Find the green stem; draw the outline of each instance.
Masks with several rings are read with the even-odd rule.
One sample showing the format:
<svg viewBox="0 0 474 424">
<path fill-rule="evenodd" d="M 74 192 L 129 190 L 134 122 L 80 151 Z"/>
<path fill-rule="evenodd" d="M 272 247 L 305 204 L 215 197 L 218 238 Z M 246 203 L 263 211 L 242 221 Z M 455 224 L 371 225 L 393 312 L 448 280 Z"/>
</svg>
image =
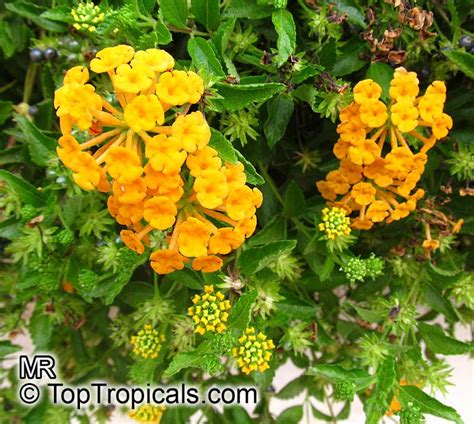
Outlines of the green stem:
<svg viewBox="0 0 474 424">
<path fill-rule="evenodd" d="M 28 67 L 25 79 L 23 95 L 23 102 L 28 104 L 34 86 L 37 68 L 38 68 L 38 64 L 36 63 L 31 62 Z"/>
</svg>

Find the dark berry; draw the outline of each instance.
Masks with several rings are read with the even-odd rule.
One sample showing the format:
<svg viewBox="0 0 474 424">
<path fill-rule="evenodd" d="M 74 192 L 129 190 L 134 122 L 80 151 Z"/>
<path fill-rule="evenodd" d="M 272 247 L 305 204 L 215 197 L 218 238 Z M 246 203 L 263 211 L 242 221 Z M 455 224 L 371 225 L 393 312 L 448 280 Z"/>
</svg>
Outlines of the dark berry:
<svg viewBox="0 0 474 424">
<path fill-rule="evenodd" d="M 80 43 L 76 40 L 73 39 L 69 41 L 68 46 L 69 50 L 72 52 L 79 52 L 81 47 Z"/>
<path fill-rule="evenodd" d="M 474 55 L 474 46 L 469 49 L 469 53 Z"/>
<path fill-rule="evenodd" d="M 471 36 L 467 35 L 464 35 L 460 37 L 458 43 L 459 47 L 461 47 L 469 49 L 473 46 L 473 41 Z"/>
<path fill-rule="evenodd" d="M 38 48 L 32 48 L 30 51 L 30 60 L 33 62 L 40 62 L 44 60 L 44 55 L 42 50 Z"/>
<path fill-rule="evenodd" d="M 28 110 L 28 114 L 31 116 L 33 116 L 37 115 L 39 110 L 37 106 L 36 105 L 33 105 L 29 106 Z"/>
<path fill-rule="evenodd" d="M 421 69 L 420 73 L 420 77 L 423 79 L 428 79 L 431 73 L 430 68 L 426 66 L 425 66 Z"/>
<path fill-rule="evenodd" d="M 57 51 L 54 49 L 50 47 L 49 47 L 44 50 L 44 57 L 48 60 L 50 61 L 55 59 L 58 55 Z"/>
</svg>

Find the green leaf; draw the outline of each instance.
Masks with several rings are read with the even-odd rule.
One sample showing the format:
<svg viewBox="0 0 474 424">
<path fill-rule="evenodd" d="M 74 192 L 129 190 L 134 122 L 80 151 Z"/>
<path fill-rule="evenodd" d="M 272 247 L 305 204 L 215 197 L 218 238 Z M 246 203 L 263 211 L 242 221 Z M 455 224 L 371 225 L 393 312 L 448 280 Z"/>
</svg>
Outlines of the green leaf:
<svg viewBox="0 0 474 424">
<path fill-rule="evenodd" d="M 438 291 L 434 286 L 429 283 L 425 281 L 423 285 L 424 287 L 424 294 L 426 303 L 438 312 L 442 313 L 450 322 L 455 322 L 458 320 L 458 316 L 455 311 L 449 300 Z"/>
<path fill-rule="evenodd" d="M 17 48 L 13 36 L 11 27 L 5 19 L 0 19 L 0 46 L 3 51 L 5 58 L 9 58 L 13 56 Z"/>
<path fill-rule="evenodd" d="M 244 171 L 246 175 L 247 181 L 249 183 L 255 185 L 260 185 L 265 184 L 265 180 L 263 178 L 256 170 L 252 163 L 247 160 L 238 150 L 235 150 L 236 155 L 239 162 L 241 162 L 244 166 Z"/>
<path fill-rule="evenodd" d="M 366 28 L 367 26 L 365 22 L 365 18 L 364 14 L 353 0 L 334 0 L 335 8 L 342 14 L 347 13 L 348 21 L 357 25 L 362 28 Z"/>
<path fill-rule="evenodd" d="M 238 260 L 238 265 L 241 272 L 245 275 L 249 276 L 257 272 L 273 262 L 273 260 L 284 253 L 292 251 L 296 246 L 296 240 L 284 240 L 269 243 L 264 246 L 250 248 L 242 252 Z"/>
<path fill-rule="evenodd" d="M 225 74 L 221 65 L 212 47 L 212 43 L 208 40 L 198 37 L 196 37 L 188 41 L 188 51 L 192 59 L 194 67 L 198 69 L 204 69 L 207 73 L 220 79 L 225 78 Z"/>
<path fill-rule="evenodd" d="M 34 186 L 25 180 L 21 177 L 11 173 L 11 172 L 4 170 L 0 170 L 0 179 L 4 181 L 20 198 L 24 204 L 30 204 L 36 207 L 40 207 L 45 205 L 46 201 L 46 196 L 42 193 L 37 190 Z"/>
<path fill-rule="evenodd" d="M 173 25 L 180 29 L 185 29 L 187 20 L 188 10 L 187 0 L 159 0 L 160 9 L 163 15 L 164 19 Z"/>
<path fill-rule="evenodd" d="M 56 32 L 63 32 L 67 30 L 67 25 L 60 23 L 44 18 L 39 15 L 46 11 L 46 8 L 36 5 L 36 4 L 24 1 L 19 1 L 12 3 L 6 3 L 5 6 L 6 9 L 22 17 L 30 20 L 37 25 L 49 31 Z"/>
<path fill-rule="evenodd" d="M 278 392 L 275 396 L 279 399 L 287 400 L 293 398 L 297 396 L 305 390 L 311 383 L 311 379 L 307 376 L 303 374 L 299 377 L 291 381 Z"/>
<path fill-rule="evenodd" d="M 303 416 L 303 409 L 302 405 L 298 405 L 289 408 L 285 410 L 279 415 L 275 421 L 275 424 L 297 424 L 302 420 Z"/>
<path fill-rule="evenodd" d="M 297 217 L 301 215 L 305 211 L 306 207 L 306 203 L 303 192 L 299 186 L 292 180 L 291 180 L 286 189 L 284 200 L 284 206 L 285 212 L 288 217 Z"/>
<path fill-rule="evenodd" d="M 16 352 L 22 350 L 22 347 L 17 345 L 13 345 L 10 341 L 6 340 L 4 341 L 0 341 L 0 358 L 2 358 L 6 357 L 6 356 Z"/>
<path fill-rule="evenodd" d="M 48 315 L 40 315 L 35 313 L 31 320 L 29 328 L 33 342 L 37 351 L 42 351 L 47 350 L 51 337 L 53 330 L 53 326 Z"/>
<path fill-rule="evenodd" d="M 209 147 L 214 149 L 218 152 L 219 156 L 223 161 L 234 164 L 238 161 L 237 159 L 236 152 L 231 142 L 228 141 L 223 134 L 211 127 L 211 138 L 209 142 Z"/>
<path fill-rule="evenodd" d="M 145 360 L 140 360 L 132 365 L 129 372 L 129 376 L 133 383 L 137 384 L 141 384 L 152 383 L 154 379 L 154 375 L 157 365 L 157 361 L 153 359 L 143 359 Z"/>
<path fill-rule="evenodd" d="M 39 166 L 47 166 L 51 160 L 55 156 L 54 154 L 57 144 L 56 140 L 47 136 L 34 125 L 29 119 L 24 116 L 19 115 L 15 115 L 15 119 L 20 129 L 24 135 L 30 154 L 32 161 Z"/>
<path fill-rule="evenodd" d="M 216 83 L 214 86 L 217 90 L 222 99 L 212 99 L 212 105 L 220 112 L 227 111 L 233 111 L 241 109 L 255 102 L 263 102 L 280 92 L 285 88 L 285 84 L 275 83 L 269 83 L 237 84 Z"/>
<path fill-rule="evenodd" d="M 180 283 L 189 288 L 196 290 L 203 290 L 203 283 L 199 273 L 195 271 L 190 269 L 185 268 L 181 270 L 175 271 L 167 275 L 166 278 Z"/>
<path fill-rule="evenodd" d="M 468 53 L 463 50 L 441 50 L 442 53 L 453 63 L 458 67 L 460 71 L 470 78 L 474 80 L 474 55 Z"/>
<path fill-rule="evenodd" d="M 269 146 L 272 147 L 283 138 L 288 124 L 293 113 L 294 105 L 291 96 L 284 94 L 273 98 L 267 103 L 268 117 L 264 125 L 264 132 Z"/>
<path fill-rule="evenodd" d="M 401 386 L 400 388 L 399 397 L 402 403 L 406 405 L 410 402 L 414 405 L 419 408 L 422 413 L 436 416 L 457 423 L 462 424 L 463 420 L 454 408 L 445 405 L 430 396 L 415 386 Z"/>
<path fill-rule="evenodd" d="M 382 88 L 382 99 L 387 100 L 389 99 L 389 92 L 390 82 L 393 76 L 393 69 L 388 65 L 382 62 L 373 62 L 369 67 L 366 74 L 366 78 L 371 79 L 378 83 Z"/>
<path fill-rule="evenodd" d="M 308 369 L 305 375 L 311 375 L 324 377 L 332 382 L 339 380 L 351 381 L 357 386 L 358 390 L 369 386 L 374 381 L 374 377 L 369 374 L 365 371 L 361 369 L 347 369 L 337 364 L 318 364 Z"/>
<path fill-rule="evenodd" d="M 332 70 L 335 76 L 342 76 L 350 74 L 357 71 L 366 65 L 365 61 L 360 59 L 359 55 L 366 47 L 364 43 L 356 39 L 352 39 L 342 47 L 340 52 L 337 57 L 337 60 Z"/>
<path fill-rule="evenodd" d="M 437 326 L 431 325 L 421 322 L 418 323 L 418 328 L 429 349 L 433 352 L 445 355 L 456 355 L 468 353 L 473 351 L 474 347 L 474 343 L 465 343 L 450 337 L 446 336 L 441 328 Z"/>
<path fill-rule="evenodd" d="M 155 29 L 156 39 L 156 43 L 160 45 L 165 45 L 169 44 L 172 40 L 172 35 L 168 28 L 167 27 L 160 18 L 159 20 L 158 18 Z"/>
<path fill-rule="evenodd" d="M 280 9 L 273 12 L 272 17 L 272 21 L 278 36 L 277 42 L 278 58 L 277 66 L 280 66 L 285 63 L 290 55 L 295 51 L 296 45 L 296 27 L 291 13 L 285 9 Z"/>
<path fill-rule="evenodd" d="M 194 352 L 187 352 L 185 353 L 180 353 L 176 354 L 168 367 L 163 373 L 163 377 L 167 378 L 172 376 L 176 374 L 185 368 L 192 367 L 201 367 L 203 360 L 203 356 Z"/>
<path fill-rule="evenodd" d="M 0 100 L 0 125 L 2 125 L 7 121 L 10 116 L 13 109 L 13 107 L 12 109 L 13 103 L 9 101 Z M 0 41 L 1 39 L 1 34 L 0 36 Z"/>
<path fill-rule="evenodd" d="M 219 0 L 192 0 L 191 5 L 191 11 L 195 17 L 198 22 L 202 24 L 210 31 L 214 31 L 219 25 L 220 21 Z"/>
<path fill-rule="evenodd" d="M 257 290 L 252 290 L 242 295 L 238 300 L 233 306 L 230 313 L 228 320 L 228 324 L 229 328 L 234 329 L 245 330 L 248 326 L 250 322 L 252 309 L 257 296 Z"/>
<path fill-rule="evenodd" d="M 334 418 L 325 414 L 324 413 L 320 411 L 311 404 L 311 408 L 313 416 L 318 419 L 323 421 L 330 422 L 334 422 Z"/>
<path fill-rule="evenodd" d="M 231 0 L 229 7 L 225 10 L 224 15 L 226 17 L 232 17 L 250 19 L 258 19 L 265 18 L 271 15 L 273 10 L 273 6 L 259 4 L 256 0 Z"/>
</svg>

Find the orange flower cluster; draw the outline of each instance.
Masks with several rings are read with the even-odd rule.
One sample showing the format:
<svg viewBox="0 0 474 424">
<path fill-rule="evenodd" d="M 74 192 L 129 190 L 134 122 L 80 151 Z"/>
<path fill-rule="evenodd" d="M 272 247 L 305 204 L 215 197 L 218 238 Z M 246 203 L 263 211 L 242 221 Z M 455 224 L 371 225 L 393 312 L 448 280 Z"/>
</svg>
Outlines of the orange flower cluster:
<svg viewBox="0 0 474 424">
<path fill-rule="evenodd" d="M 208 146 L 211 132 L 203 114 L 198 111 L 188 113 L 190 106 L 199 102 L 204 92 L 203 81 L 196 73 L 173 69 L 175 60 L 166 51 L 155 49 L 135 52 L 131 46 L 122 45 L 101 50 L 89 65 L 94 73 L 106 73 L 110 78 L 113 96 L 110 102 L 95 92 L 95 86 L 88 83 L 89 69 L 80 66 L 72 68 L 66 73 L 63 86 L 56 91 L 54 102 L 63 136 L 59 140 L 58 154 L 65 166 L 72 170 L 74 180 L 82 189 L 109 192 L 108 209 L 117 222 L 129 228 L 121 231 L 121 238 L 128 247 L 140 254 L 144 253 L 151 232 L 156 230 L 166 232 L 166 246 L 150 255 L 152 268 L 161 275 L 180 269 L 192 258 L 192 267 L 203 272 L 217 271 L 223 264 L 222 256 L 237 248 L 254 232 L 256 225 L 255 211 L 262 204 L 262 193 L 257 189 L 247 187 L 243 164 L 239 163 L 223 163 L 216 150 Z M 169 110 L 182 105 L 173 122 L 166 125 L 174 116 L 165 116 Z"/>
<path fill-rule="evenodd" d="M 375 82 L 370 79 L 363 80 L 354 87 L 354 101 L 340 112 L 340 123 L 337 130 L 340 137 L 332 150 L 340 162 L 339 168 L 328 173 L 325 180 L 317 182 L 317 188 L 330 205 L 345 209 L 348 215 L 354 212 L 358 215 L 352 219 L 351 226 L 356 229 L 369 230 L 375 223 L 384 221 L 388 223 L 407 217 L 416 207 L 417 201 L 425 194 L 422 189 L 415 190 L 417 183 L 420 179 L 427 161 L 427 151 L 434 146 L 437 140 L 446 136 L 452 127 L 452 119 L 443 110 L 446 97 L 446 88 L 444 82 L 434 81 L 426 90 L 425 95 L 419 96 L 419 82 L 416 74 L 401 67 L 396 69 L 388 91 L 392 102 L 387 106 L 380 98 L 383 89 Z M 420 151 L 415 151 L 414 145 L 421 143 Z"/>
</svg>

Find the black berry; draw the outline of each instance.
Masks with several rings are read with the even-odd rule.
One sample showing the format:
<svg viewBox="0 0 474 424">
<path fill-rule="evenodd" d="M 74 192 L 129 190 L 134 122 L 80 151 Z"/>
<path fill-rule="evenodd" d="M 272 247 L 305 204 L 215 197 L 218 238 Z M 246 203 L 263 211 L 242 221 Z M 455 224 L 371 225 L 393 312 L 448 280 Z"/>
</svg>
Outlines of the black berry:
<svg viewBox="0 0 474 424">
<path fill-rule="evenodd" d="M 467 35 L 464 35 L 460 37 L 458 43 L 459 47 L 461 47 L 469 49 L 473 46 L 473 41 L 471 36 Z"/>
<path fill-rule="evenodd" d="M 37 106 L 35 105 L 31 105 L 30 107 L 29 105 L 28 111 L 28 115 L 33 116 L 37 115 L 39 110 Z"/>
<path fill-rule="evenodd" d="M 30 60 L 33 62 L 40 62 L 44 60 L 44 55 L 42 50 L 38 48 L 32 48 L 30 51 Z"/>
<path fill-rule="evenodd" d="M 58 55 L 57 51 L 54 49 L 50 47 L 49 47 L 44 50 L 44 57 L 48 60 L 54 60 Z"/>
<path fill-rule="evenodd" d="M 431 72 L 429 67 L 428 66 L 424 66 L 421 70 L 420 73 L 420 77 L 423 79 L 428 79 L 430 75 Z"/>
<path fill-rule="evenodd" d="M 474 46 L 469 49 L 469 53 L 474 55 Z"/>
</svg>

